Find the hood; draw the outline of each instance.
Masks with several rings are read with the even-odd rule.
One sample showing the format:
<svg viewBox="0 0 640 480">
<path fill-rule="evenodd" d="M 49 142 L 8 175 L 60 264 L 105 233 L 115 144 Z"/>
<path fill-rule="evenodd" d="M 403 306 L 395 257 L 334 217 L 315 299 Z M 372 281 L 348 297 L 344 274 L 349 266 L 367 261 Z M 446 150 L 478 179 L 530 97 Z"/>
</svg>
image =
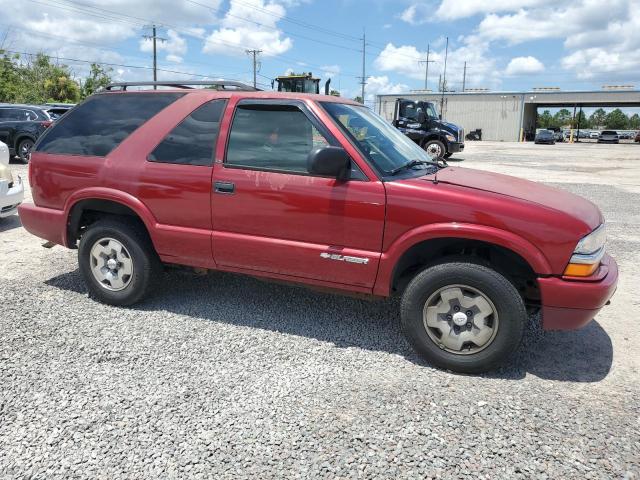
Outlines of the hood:
<svg viewBox="0 0 640 480">
<path fill-rule="evenodd" d="M 603 218 L 598 208 L 591 202 L 581 197 L 565 191 L 538 183 L 506 175 L 479 170 L 457 167 L 448 167 L 438 172 L 437 177 L 439 182 L 490 192 L 519 199 L 561 212 L 581 220 L 594 229 L 603 222 Z"/>
<path fill-rule="evenodd" d="M 456 125 L 452 123 L 447 122 L 442 120 L 439 120 L 438 122 L 441 127 L 445 127 L 450 129 L 453 131 L 458 131 L 459 129 L 460 128 Z"/>
</svg>

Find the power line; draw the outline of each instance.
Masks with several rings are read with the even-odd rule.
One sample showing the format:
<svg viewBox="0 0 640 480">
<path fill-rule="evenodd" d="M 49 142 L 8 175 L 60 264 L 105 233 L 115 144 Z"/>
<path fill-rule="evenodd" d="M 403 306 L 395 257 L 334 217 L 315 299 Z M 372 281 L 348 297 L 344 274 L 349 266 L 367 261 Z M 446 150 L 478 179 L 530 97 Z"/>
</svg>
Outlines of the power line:
<svg viewBox="0 0 640 480">
<path fill-rule="evenodd" d="M 254 50 L 246 50 L 246 53 L 252 56 L 253 72 L 253 83 L 254 89 L 257 85 L 256 77 L 257 71 L 257 55 L 258 55 L 263 52 L 260 50 L 252 49 Z"/>
<path fill-rule="evenodd" d="M 152 35 L 143 35 L 143 38 L 147 39 L 151 39 L 153 44 L 153 81 L 157 83 L 157 39 L 165 43 L 166 39 L 157 36 L 157 27 L 154 23 L 150 27 L 152 30 Z M 158 88 L 156 85 L 153 86 L 154 90 Z"/>
</svg>

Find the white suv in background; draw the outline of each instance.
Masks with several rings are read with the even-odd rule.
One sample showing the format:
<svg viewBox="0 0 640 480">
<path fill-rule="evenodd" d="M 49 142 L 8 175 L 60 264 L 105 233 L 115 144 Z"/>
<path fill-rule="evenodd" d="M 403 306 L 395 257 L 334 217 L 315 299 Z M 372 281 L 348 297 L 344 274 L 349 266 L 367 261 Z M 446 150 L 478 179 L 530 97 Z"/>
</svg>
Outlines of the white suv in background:
<svg viewBox="0 0 640 480">
<path fill-rule="evenodd" d="M 16 214 L 18 205 L 24 200 L 24 188 L 22 180 L 18 175 L 14 178 L 9 166 L 9 149 L 6 144 L 0 141 L 0 219 Z"/>
</svg>

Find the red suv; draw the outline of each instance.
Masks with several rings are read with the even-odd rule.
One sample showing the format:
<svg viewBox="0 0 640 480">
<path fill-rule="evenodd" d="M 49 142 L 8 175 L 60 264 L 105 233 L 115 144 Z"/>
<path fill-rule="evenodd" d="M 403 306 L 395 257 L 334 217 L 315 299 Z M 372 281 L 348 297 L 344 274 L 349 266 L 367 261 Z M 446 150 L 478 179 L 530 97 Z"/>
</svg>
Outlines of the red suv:
<svg viewBox="0 0 640 480">
<path fill-rule="evenodd" d="M 402 328 L 413 347 L 433 365 L 460 372 L 480 372 L 499 366 L 519 346 L 529 312 L 541 310 L 545 329 L 574 329 L 589 322 L 614 293 L 618 274 L 615 261 L 605 253 L 605 225 L 598 207 L 579 196 L 516 178 L 433 162 L 418 146 L 365 106 L 331 96 L 256 91 L 233 82 L 221 82 L 212 90 L 171 84 L 169 89 L 127 91 L 127 85 L 115 85 L 81 103 L 38 140 L 32 154 L 29 175 L 34 203 L 20 206 L 20 217 L 27 231 L 56 244 L 78 249 L 79 267 L 92 297 L 111 305 L 129 305 L 141 300 L 159 278 L 163 263 L 243 273 L 345 292 L 385 297 L 400 295 Z"/>
</svg>

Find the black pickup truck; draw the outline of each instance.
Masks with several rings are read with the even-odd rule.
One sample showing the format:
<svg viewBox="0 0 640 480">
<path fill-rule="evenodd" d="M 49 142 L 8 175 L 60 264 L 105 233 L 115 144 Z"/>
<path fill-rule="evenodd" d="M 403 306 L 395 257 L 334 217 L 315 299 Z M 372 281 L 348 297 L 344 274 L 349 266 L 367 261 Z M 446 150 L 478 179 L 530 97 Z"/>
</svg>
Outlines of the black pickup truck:
<svg viewBox="0 0 640 480">
<path fill-rule="evenodd" d="M 444 121 L 438 115 L 433 103 L 425 101 L 415 101 L 399 98 L 396 102 L 394 113 L 393 125 L 423 148 L 431 158 L 448 158 L 454 153 L 464 151 L 464 130 L 455 124 Z"/>
</svg>

